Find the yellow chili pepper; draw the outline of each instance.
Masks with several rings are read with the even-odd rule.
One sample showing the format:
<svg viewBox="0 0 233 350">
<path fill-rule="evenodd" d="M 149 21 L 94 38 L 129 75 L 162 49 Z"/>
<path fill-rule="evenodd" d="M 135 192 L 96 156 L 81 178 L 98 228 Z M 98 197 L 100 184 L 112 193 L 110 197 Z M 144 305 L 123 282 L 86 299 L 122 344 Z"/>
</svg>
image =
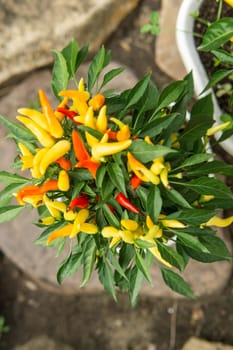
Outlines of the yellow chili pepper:
<svg viewBox="0 0 233 350">
<path fill-rule="evenodd" d="M 94 159 L 98 161 L 99 160 L 103 157 L 115 154 L 127 149 L 132 144 L 132 140 L 124 140 L 126 141 L 117 142 L 113 142 L 99 143 L 95 144 L 92 148 L 92 155 Z"/>
<path fill-rule="evenodd" d="M 203 226 L 211 226 L 222 227 L 226 227 L 232 224 L 233 222 L 233 216 L 231 216 L 227 218 L 222 218 L 215 216 L 213 216 L 208 222 L 202 225 Z"/>
<path fill-rule="evenodd" d="M 125 124 L 116 118 L 112 117 L 111 119 L 110 117 L 111 121 L 112 121 L 117 125 L 118 125 L 120 129 L 117 133 L 117 140 L 119 141 L 123 141 L 129 139 L 131 134 L 130 135 L 130 130 L 128 125 L 126 124 Z"/>
<path fill-rule="evenodd" d="M 21 159 L 21 160 L 23 164 L 21 170 L 23 170 L 31 168 L 33 164 L 34 155 L 31 152 L 23 143 L 19 142 L 18 145 L 19 148 L 22 154 Z"/>
<path fill-rule="evenodd" d="M 50 148 L 44 156 L 40 164 L 40 171 L 42 175 L 44 175 L 49 165 L 56 161 L 58 159 L 65 155 L 70 149 L 71 147 L 71 143 L 67 140 L 60 140 Z"/>
<path fill-rule="evenodd" d="M 34 178 L 41 178 L 42 176 L 41 172 L 40 171 L 40 163 L 46 153 L 48 152 L 49 148 L 43 148 L 38 150 L 33 160 L 33 167 L 32 165 L 31 173 Z"/>
<path fill-rule="evenodd" d="M 56 117 L 50 104 L 48 99 L 43 90 L 40 89 L 38 93 L 39 93 L 39 97 L 41 106 L 46 119 L 48 124 L 49 131 L 52 136 L 56 138 L 60 138 L 63 136 L 64 132 L 64 131 L 59 121 Z"/>
<path fill-rule="evenodd" d="M 28 117 L 32 120 L 38 124 L 44 129 L 49 132 L 49 126 L 46 118 L 43 113 L 40 112 L 34 109 L 25 108 L 21 108 L 17 110 L 19 111 L 18 112 L 23 115 Z"/>
<path fill-rule="evenodd" d="M 127 153 L 128 161 L 129 165 L 131 170 L 135 173 L 138 178 L 145 182 L 151 182 L 156 185 L 159 184 L 160 180 L 159 180 L 158 176 L 154 175 L 153 172 L 148 169 L 140 162 L 129 152 Z"/>
<path fill-rule="evenodd" d="M 63 113 L 56 110 L 54 113 L 54 114 L 59 121 L 61 122 L 64 118 L 65 115 Z M 64 97 L 64 98 L 58 106 L 57 109 L 60 108 L 65 108 L 67 106 L 68 102 L 68 98 L 66 97 Z"/>
<path fill-rule="evenodd" d="M 78 84 L 78 90 L 81 92 L 85 91 L 85 83 L 83 78 L 81 78 Z"/>
<path fill-rule="evenodd" d="M 169 185 L 168 176 L 168 170 L 165 166 L 164 170 L 163 168 L 160 174 L 160 178 L 161 182 L 165 188 L 170 189 L 171 189 L 171 186 Z"/>
<path fill-rule="evenodd" d="M 53 201 L 49 199 L 46 195 L 45 193 L 43 196 L 43 201 L 48 210 L 51 215 L 52 216 L 57 219 L 60 219 L 61 217 L 61 211 L 59 207 L 59 209 L 55 208 L 53 203 L 52 203 Z M 62 202 L 61 204 L 63 204 Z"/>
<path fill-rule="evenodd" d="M 68 191 L 70 187 L 70 182 L 68 173 L 64 170 L 60 170 L 58 177 L 58 186 L 59 190 L 64 191 Z"/>
<path fill-rule="evenodd" d="M 46 243 L 47 245 L 51 243 L 55 239 L 64 237 L 69 236 L 71 231 L 72 231 L 73 225 L 74 224 L 69 224 L 65 226 L 52 232 L 48 237 Z"/>
<path fill-rule="evenodd" d="M 107 116 L 106 114 L 107 108 L 105 104 L 101 109 L 97 117 L 96 124 L 96 126 L 97 130 L 101 131 L 103 134 L 107 129 Z"/>
<path fill-rule="evenodd" d="M 55 221 L 55 218 L 53 216 L 49 216 L 47 217 L 41 218 L 40 221 L 41 224 L 48 226 L 52 225 Z"/>
<path fill-rule="evenodd" d="M 84 125 L 93 129 L 96 129 L 96 121 L 94 116 L 94 112 L 92 107 L 89 107 L 86 113 L 84 121 Z M 98 143 L 98 139 L 89 133 L 87 132 L 85 132 L 85 136 L 88 144 L 91 148 L 94 144 Z"/>
<path fill-rule="evenodd" d="M 53 137 L 38 124 L 32 120 L 26 117 L 20 116 L 16 116 L 16 119 L 23 123 L 35 136 L 41 144 L 45 147 L 50 147 L 53 145 L 55 141 Z"/>
<path fill-rule="evenodd" d="M 29 195 L 31 196 L 26 196 L 23 198 L 24 202 L 31 204 L 34 208 L 36 208 L 42 205 L 43 203 L 43 196 L 41 195 Z"/>
<path fill-rule="evenodd" d="M 229 6 L 233 7 L 233 0 L 224 0 L 226 4 L 227 3 Z"/>
<path fill-rule="evenodd" d="M 207 136 L 211 136 L 217 133 L 218 132 L 223 130 L 229 126 L 231 122 L 229 121 L 224 123 L 223 123 L 219 125 L 214 126 L 208 129 L 206 134 Z"/>
<path fill-rule="evenodd" d="M 72 99 L 73 103 L 73 108 L 70 108 L 70 110 L 74 109 L 75 111 L 76 109 L 81 116 L 84 116 L 88 109 L 88 105 L 87 102 L 90 96 L 89 92 L 87 91 L 68 90 L 64 90 L 59 92 L 59 96 L 63 96 Z"/>
</svg>

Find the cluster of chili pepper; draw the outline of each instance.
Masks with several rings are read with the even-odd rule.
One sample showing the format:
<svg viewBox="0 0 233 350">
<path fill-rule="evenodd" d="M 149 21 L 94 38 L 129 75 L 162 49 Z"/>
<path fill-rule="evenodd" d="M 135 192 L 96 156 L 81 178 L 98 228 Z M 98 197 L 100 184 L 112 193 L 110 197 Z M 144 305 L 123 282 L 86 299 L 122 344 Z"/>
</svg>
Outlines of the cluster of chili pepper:
<svg viewBox="0 0 233 350">
<path fill-rule="evenodd" d="M 81 232 L 92 234 L 101 233 L 103 237 L 110 239 L 109 246 L 113 247 L 121 241 L 137 245 L 136 239 L 143 240 L 150 244 L 149 249 L 164 265 L 171 266 L 161 257 L 155 239 L 167 240 L 163 236 L 163 227 L 180 228 L 184 227 L 183 223 L 177 220 L 169 220 L 163 215 L 159 215 L 158 222 L 153 223 L 150 217 L 132 200 L 133 196 L 115 189 L 111 199 L 126 213 L 126 218 L 119 217 L 117 226 L 106 226 L 100 231 L 96 224 L 95 215 L 96 206 L 101 202 L 99 190 L 96 185 L 97 176 L 100 166 L 112 161 L 112 155 L 122 154 L 129 174 L 129 185 L 136 195 L 136 189 L 142 185 L 150 183 L 155 186 L 160 184 L 169 190 L 170 186 L 168 177 L 172 166 L 162 157 L 154 158 L 148 166 L 139 161 L 130 149 L 135 137 L 127 124 L 113 116 L 108 116 L 104 96 L 99 93 L 93 96 L 86 90 L 83 79 L 81 79 L 77 90 L 64 90 L 59 93 L 62 100 L 54 111 L 44 91 L 39 89 L 40 111 L 28 108 L 21 108 L 17 111 L 22 115 L 16 117 L 35 137 L 35 144 L 18 143 L 22 165 L 21 170 L 30 169 L 34 183 L 20 189 L 16 195 L 16 199 L 20 205 L 30 204 L 35 207 L 44 206 L 47 210 L 47 215 L 40 218 L 40 223 L 44 225 L 51 225 L 57 221 L 65 222 L 64 226 L 52 232 L 47 239 L 48 244 L 57 238 L 66 237 L 72 238 Z M 91 199 L 82 189 L 76 193 L 77 183 L 71 173 L 78 173 L 81 168 L 87 170 L 91 175 L 90 186 L 96 196 Z M 214 224 L 225 225 L 225 220 L 213 217 L 206 225 Z M 112 203 L 105 202 L 115 218 L 119 216 Z M 152 144 L 150 138 L 146 136 L 143 141 Z M 173 147 L 179 147 L 177 140 L 175 138 Z M 217 131 L 210 129 L 209 133 Z"/>
</svg>

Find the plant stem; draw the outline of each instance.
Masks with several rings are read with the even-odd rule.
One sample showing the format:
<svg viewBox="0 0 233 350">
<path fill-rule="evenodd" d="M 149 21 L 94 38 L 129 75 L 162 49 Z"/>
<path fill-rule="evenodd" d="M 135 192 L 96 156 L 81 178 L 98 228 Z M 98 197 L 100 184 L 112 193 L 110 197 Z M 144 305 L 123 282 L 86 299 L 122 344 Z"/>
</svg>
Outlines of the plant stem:
<svg viewBox="0 0 233 350">
<path fill-rule="evenodd" d="M 221 17 L 222 12 L 223 0 L 218 0 L 219 3 L 218 8 L 217 16 L 216 20 L 219 20 Z"/>
</svg>

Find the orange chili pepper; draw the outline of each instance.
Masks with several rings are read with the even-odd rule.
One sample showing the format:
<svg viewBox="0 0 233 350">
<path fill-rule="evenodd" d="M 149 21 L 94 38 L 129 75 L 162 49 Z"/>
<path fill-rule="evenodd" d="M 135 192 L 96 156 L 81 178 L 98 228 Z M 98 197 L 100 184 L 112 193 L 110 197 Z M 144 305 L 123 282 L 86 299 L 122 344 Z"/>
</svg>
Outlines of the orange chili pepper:
<svg viewBox="0 0 233 350">
<path fill-rule="evenodd" d="M 79 131 L 73 130 L 72 133 L 72 140 L 75 156 L 77 160 L 81 161 L 85 160 L 90 159 L 90 156 L 78 132 Z"/>
<path fill-rule="evenodd" d="M 65 158 L 66 157 L 63 157 L 59 158 L 57 161 L 56 159 L 56 163 L 58 163 L 62 169 L 66 170 L 70 170 L 72 166 L 71 161 Z"/>
<path fill-rule="evenodd" d="M 40 188 L 40 194 L 43 194 L 49 191 L 54 191 L 58 190 L 58 182 L 59 181 L 51 179 L 53 180 L 49 180 L 44 183 Z"/>
<path fill-rule="evenodd" d="M 41 191 L 39 187 L 35 185 L 28 185 L 30 186 L 26 186 L 19 190 L 16 196 L 16 198 L 19 204 L 21 205 L 25 205 L 25 203 L 23 199 L 25 197 L 37 195 L 40 195 L 41 193 Z"/>
<path fill-rule="evenodd" d="M 48 99 L 43 90 L 40 89 L 38 93 L 39 93 L 40 105 L 41 103 L 42 110 L 45 116 L 48 123 L 49 129 L 50 134 L 56 138 L 60 138 L 63 136 L 64 132 L 64 131 L 59 121 L 56 117 L 50 104 Z"/>
<path fill-rule="evenodd" d="M 101 94 L 98 94 L 94 96 L 89 102 L 89 106 L 92 106 L 94 110 L 99 110 L 103 105 L 105 101 L 105 97 Z"/>
<path fill-rule="evenodd" d="M 99 163 L 93 161 L 89 159 L 85 159 L 87 160 L 82 160 L 78 162 L 75 166 L 77 168 L 84 168 L 88 169 L 91 174 L 95 179 L 96 177 L 96 173 L 99 166 Z"/>
<path fill-rule="evenodd" d="M 131 178 L 130 182 L 132 189 L 136 189 L 142 184 L 142 180 L 134 174 L 133 175 Z"/>
</svg>

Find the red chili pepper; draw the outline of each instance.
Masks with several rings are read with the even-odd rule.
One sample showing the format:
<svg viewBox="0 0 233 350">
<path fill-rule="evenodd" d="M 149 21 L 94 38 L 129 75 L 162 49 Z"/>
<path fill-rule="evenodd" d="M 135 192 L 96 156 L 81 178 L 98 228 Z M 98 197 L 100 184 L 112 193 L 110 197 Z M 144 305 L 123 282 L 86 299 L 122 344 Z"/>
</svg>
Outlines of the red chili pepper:
<svg viewBox="0 0 233 350">
<path fill-rule="evenodd" d="M 115 213 L 115 209 L 110 205 L 109 204 L 107 205 L 110 210 L 113 214 Z"/>
<path fill-rule="evenodd" d="M 113 140 L 117 140 L 117 132 L 115 131 L 113 131 L 109 129 L 109 130 L 106 131 L 106 132 L 108 135 L 109 139 Z"/>
<path fill-rule="evenodd" d="M 117 202 L 123 207 L 135 213 L 139 214 L 140 212 L 129 200 L 121 191 L 116 197 Z"/>
<path fill-rule="evenodd" d="M 89 205 L 89 201 L 86 195 L 84 194 L 82 194 L 82 195 L 71 200 L 70 204 L 69 205 L 69 210 L 73 210 L 76 207 L 83 209 L 84 209 Z"/>
<path fill-rule="evenodd" d="M 61 113 L 68 117 L 70 119 L 76 124 L 81 124 L 77 122 L 74 120 L 74 116 L 75 117 L 79 115 L 74 111 L 71 111 L 67 109 L 62 107 L 58 107 L 56 110 Z"/>
<path fill-rule="evenodd" d="M 142 181 L 140 178 L 139 178 L 134 174 L 131 178 L 130 182 L 132 189 L 136 189 L 141 185 Z"/>
</svg>

